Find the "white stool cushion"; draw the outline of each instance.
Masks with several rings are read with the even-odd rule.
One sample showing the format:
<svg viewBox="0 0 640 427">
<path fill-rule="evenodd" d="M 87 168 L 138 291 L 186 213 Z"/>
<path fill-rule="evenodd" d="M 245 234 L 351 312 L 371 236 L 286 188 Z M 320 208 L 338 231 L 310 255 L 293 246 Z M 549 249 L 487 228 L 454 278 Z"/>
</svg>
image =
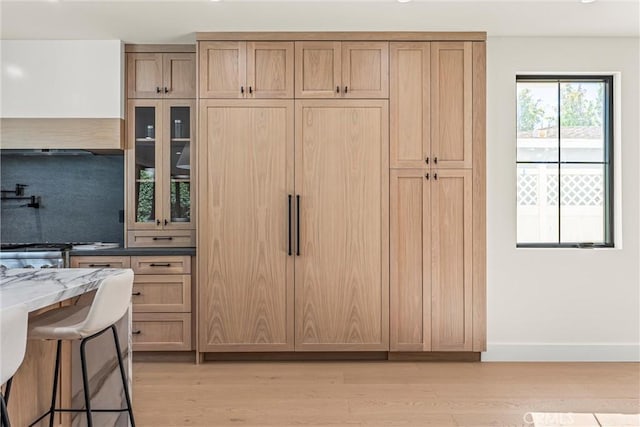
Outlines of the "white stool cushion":
<svg viewBox="0 0 640 427">
<path fill-rule="evenodd" d="M 16 372 L 22 363 L 26 351 L 28 309 L 23 305 L 18 306 L 12 307 L 0 310 L 0 384 L 6 383 Z"/>
<path fill-rule="evenodd" d="M 90 306 L 68 306 L 48 311 L 32 319 L 29 323 L 29 331 L 28 335 L 29 339 L 52 340 L 72 340 L 81 339 L 92 334 L 87 333 L 83 334 L 80 330 L 89 312 Z"/>
</svg>

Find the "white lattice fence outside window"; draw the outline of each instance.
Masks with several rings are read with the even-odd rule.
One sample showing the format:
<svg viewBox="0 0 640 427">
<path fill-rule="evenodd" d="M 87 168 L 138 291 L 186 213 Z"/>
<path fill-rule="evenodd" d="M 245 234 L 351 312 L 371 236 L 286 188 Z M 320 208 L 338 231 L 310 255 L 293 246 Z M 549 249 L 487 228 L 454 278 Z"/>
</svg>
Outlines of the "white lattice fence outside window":
<svg viewBox="0 0 640 427">
<path fill-rule="evenodd" d="M 530 165 L 519 165 L 517 183 L 518 211 L 518 241 L 557 241 L 559 218 L 562 223 L 562 241 L 588 241 L 601 239 L 604 223 L 604 182 L 603 167 L 599 165 L 562 165 L 562 186 L 558 189 L 558 165 L 532 164 Z M 562 205 L 558 210 L 558 193 L 559 189 Z"/>
</svg>

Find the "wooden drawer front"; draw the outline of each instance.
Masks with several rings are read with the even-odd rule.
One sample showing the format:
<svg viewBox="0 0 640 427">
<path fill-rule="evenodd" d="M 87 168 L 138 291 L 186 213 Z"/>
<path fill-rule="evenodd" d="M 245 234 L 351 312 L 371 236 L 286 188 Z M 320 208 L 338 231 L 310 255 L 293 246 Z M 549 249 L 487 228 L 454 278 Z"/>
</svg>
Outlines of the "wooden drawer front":
<svg viewBox="0 0 640 427">
<path fill-rule="evenodd" d="M 133 317 L 132 327 L 133 351 L 170 351 L 191 350 L 191 313 L 136 313 Z"/>
<path fill-rule="evenodd" d="M 191 274 L 191 256 L 131 256 L 131 264 L 135 274 Z"/>
<path fill-rule="evenodd" d="M 72 268 L 130 268 L 130 256 L 72 256 L 70 260 Z"/>
<path fill-rule="evenodd" d="M 155 230 L 137 231 L 134 230 L 127 233 L 128 247 L 191 247 L 195 246 L 195 230 L 176 230 L 164 231 L 160 230 L 156 231 Z"/>
<path fill-rule="evenodd" d="M 191 275 L 137 275 L 134 280 L 132 301 L 134 312 L 191 312 Z"/>
</svg>

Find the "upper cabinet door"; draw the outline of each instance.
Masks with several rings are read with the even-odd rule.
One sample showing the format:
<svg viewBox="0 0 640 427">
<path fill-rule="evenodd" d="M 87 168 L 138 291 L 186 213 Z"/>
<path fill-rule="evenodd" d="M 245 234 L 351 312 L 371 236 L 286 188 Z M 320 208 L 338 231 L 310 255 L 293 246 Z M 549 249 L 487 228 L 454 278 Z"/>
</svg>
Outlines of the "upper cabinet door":
<svg viewBox="0 0 640 427">
<path fill-rule="evenodd" d="M 341 42 L 295 42 L 295 68 L 296 78 L 295 88 L 296 98 L 333 98 L 340 97 L 342 92 L 341 69 Z"/>
<path fill-rule="evenodd" d="M 161 98 L 164 96 L 163 89 L 164 85 L 162 72 L 163 64 L 163 55 L 159 53 L 127 53 L 127 85 L 128 89 L 127 94 L 127 98 Z"/>
<path fill-rule="evenodd" d="M 257 98 L 293 98 L 294 62 L 294 42 L 249 42 L 247 45 L 247 75 L 248 97 Z"/>
<path fill-rule="evenodd" d="M 162 212 L 161 195 L 163 190 L 162 173 L 162 131 L 163 127 L 162 100 L 146 100 L 129 100 L 127 117 L 128 135 L 127 158 L 127 187 L 129 209 L 127 215 L 129 229 L 142 230 L 158 230 L 162 228 Z"/>
<path fill-rule="evenodd" d="M 431 129 L 432 135 L 431 150 L 434 166 L 441 168 L 472 168 L 472 42 L 438 42 L 432 44 L 431 53 L 431 69 L 432 117 Z"/>
<path fill-rule="evenodd" d="M 349 98 L 389 98 L 389 77 L 388 46 L 388 42 L 342 42 L 342 86 L 343 96 Z"/>
<path fill-rule="evenodd" d="M 189 53 L 168 53 L 163 55 L 163 69 L 164 79 L 163 90 L 165 98 L 196 98 L 196 93 L 195 54 Z"/>
<path fill-rule="evenodd" d="M 431 47 L 430 43 L 420 42 L 390 43 L 390 163 L 392 168 L 423 168 L 429 165 L 430 158 L 430 51 Z"/>
<path fill-rule="evenodd" d="M 200 98 L 244 98 L 247 91 L 246 78 L 246 42 L 200 42 L 199 64 Z"/>
</svg>

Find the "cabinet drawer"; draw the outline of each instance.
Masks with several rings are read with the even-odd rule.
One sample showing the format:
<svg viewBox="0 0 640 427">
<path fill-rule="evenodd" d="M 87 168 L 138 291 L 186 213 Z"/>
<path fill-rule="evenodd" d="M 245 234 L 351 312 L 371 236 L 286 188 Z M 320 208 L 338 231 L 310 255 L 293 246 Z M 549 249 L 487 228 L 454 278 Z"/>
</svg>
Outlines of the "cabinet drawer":
<svg viewBox="0 0 640 427">
<path fill-rule="evenodd" d="M 191 256 L 131 256 L 131 267 L 136 275 L 141 274 L 191 274 Z"/>
<path fill-rule="evenodd" d="M 191 247 L 195 246 L 195 230 L 171 230 L 167 231 L 157 230 L 134 231 L 128 231 L 127 235 L 128 247 Z"/>
<path fill-rule="evenodd" d="M 130 268 L 130 256 L 72 256 L 70 259 L 71 267 L 74 268 Z"/>
<path fill-rule="evenodd" d="M 133 351 L 172 351 L 191 350 L 191 313 L 136 313 L 133 315 L 132 328 Z"/>
<path fill-rule="evenodd" d="M 133 292 L 132 299 L 134 312 L 191 312 L 191 275 L 136 275 L 133 284 Z"/>
</svg>

